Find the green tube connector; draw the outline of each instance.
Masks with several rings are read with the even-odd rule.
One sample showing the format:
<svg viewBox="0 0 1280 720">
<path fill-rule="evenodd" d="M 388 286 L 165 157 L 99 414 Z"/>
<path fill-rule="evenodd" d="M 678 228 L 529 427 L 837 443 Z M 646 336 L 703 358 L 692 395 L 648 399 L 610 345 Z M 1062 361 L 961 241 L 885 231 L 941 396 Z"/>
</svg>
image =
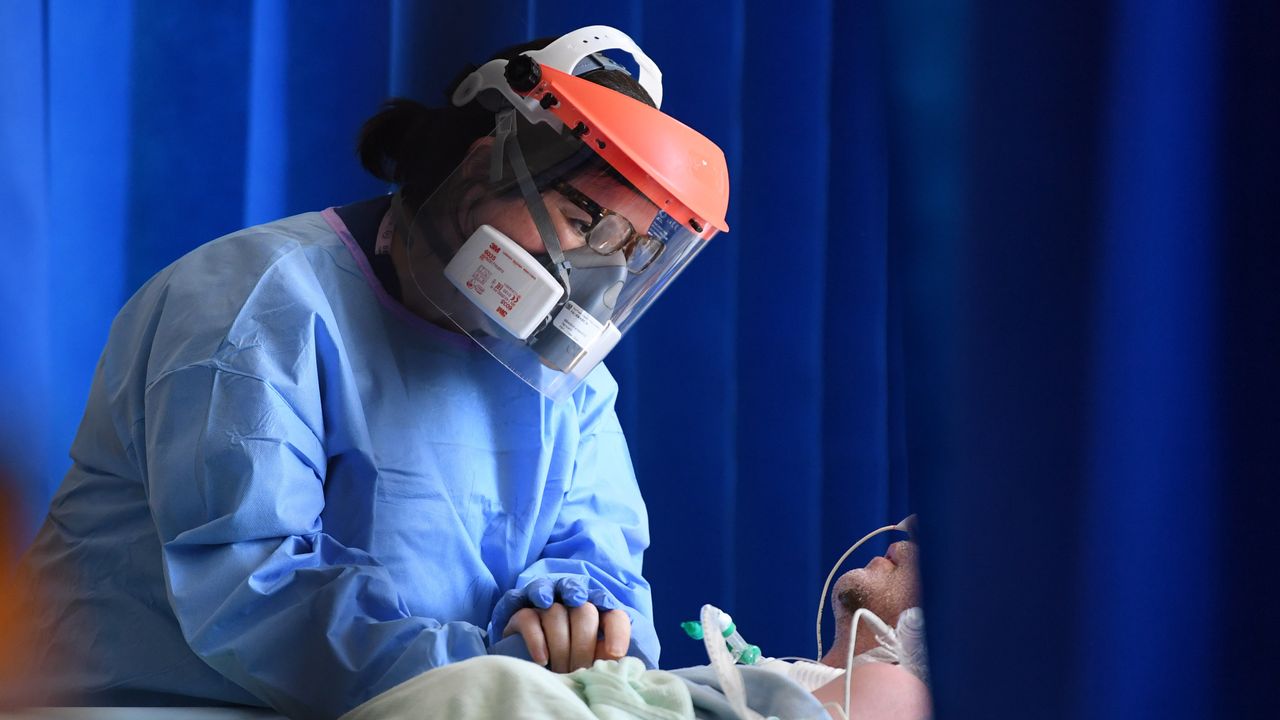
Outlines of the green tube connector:
<svg viewBox="0 0 1280 720">
<path fill-rule="evenodd" d="M 690 638 L 696 640 L 702 640 L 704 636 L 701 623 L 696 621 L 686 621 L 681 623 L 681 627 Z"/>
<path fill-rule="evenodd" d="M 702 640 L 704 636 L 701 623 L 697 621 L 686 621 L 681 623 L 681 627 L 690 638 L 696 640 Z M 733 635 L 736 629 L 734 624 L 730 623 L 728 627 L 722 631 L 722 637 L 728 638 Z"/>
<path fill-rule="evenodd" d="M 753 665 L 761 658 L 761 652 L 758 646 L 754 645 L 750 645 L 738 656 L 738 661 L 746 665 Z"/>
<path fill-rule="evenodd" d="M 760 648 L 755 645 L 748 645 L 734 658 L 738 662 L 748 665 L 754 665 L 762 656 Z M 704 637 L 703 628 L 699 621 L 686 621 L 681 623 L 681 628 L 691 639 L 701 641 Z M 733 635 L 736 629 L 735 625 L 731 623 L 722 633 L 723 637 L 728 638 Z M 727 645 L 728 649 L 733 653 L 733 648 Z"/>
</svg>

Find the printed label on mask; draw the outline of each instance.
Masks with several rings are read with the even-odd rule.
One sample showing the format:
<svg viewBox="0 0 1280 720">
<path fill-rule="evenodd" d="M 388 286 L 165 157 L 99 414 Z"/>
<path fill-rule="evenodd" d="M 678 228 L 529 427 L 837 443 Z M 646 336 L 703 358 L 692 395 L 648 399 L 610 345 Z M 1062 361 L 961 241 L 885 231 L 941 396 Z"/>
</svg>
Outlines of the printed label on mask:
<svg viewBox="0 0 1280 720">
<path fill-rule="evenodd" d="M 599 337 L 605 326 L 601 322 L 574 302 L 568 301 L 553 320 L 553 325 L 572 341 L 580 347 L 586 348 Z"/>
<path fill-rule="evenodd" d="M 452 284 L 487 315 L 517 338 L 524 340 L 543 322 L 563 294 L 563 288 L 530 254 L 509 238 L 489 226 L 483 225 L 471 236 L 445 268 L 445 274 Z"/>
</svg>

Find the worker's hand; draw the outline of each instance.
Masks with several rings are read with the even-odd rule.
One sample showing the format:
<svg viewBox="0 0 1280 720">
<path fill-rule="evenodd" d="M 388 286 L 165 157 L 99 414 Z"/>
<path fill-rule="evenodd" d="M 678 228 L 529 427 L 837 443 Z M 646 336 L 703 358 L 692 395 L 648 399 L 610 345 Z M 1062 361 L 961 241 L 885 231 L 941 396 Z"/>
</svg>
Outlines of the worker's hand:
<svg viewBox="0 0 1280 720">
<path fill-rule="evenodd" d="M 593 603 L 585 602 L 576 607 L 569 607 L 557 601 L 547 608 L 525 607 L 514 614 L 504 631 L 504 637 L 514 634 L 521 634 L 534 662 L 548 667 L 555 672 L 564 673 L 589 666 L 597 659 L 618 659 L 625 655 L 630 643 L 630 619 L 623 610 L 601 610 Z"/>
<path fill-rule="evenodd" d="M 503 631 L 503 637 L 518 633 L 523 636 L 533 660 L 557 672 L 567 672 L 590 665 L 596 659 L 618 659 L 625 655 L 630 645 L 631 623 L 628 615 L 611 595 L 599 588 L 589 590 L 587 577 L 563 576 L 556 579 L 546 578 L 536 579 L 520 590 L 508 592 L 499 603 L 499 611 L 511 612 L 510 619 Z"/>
</svg>

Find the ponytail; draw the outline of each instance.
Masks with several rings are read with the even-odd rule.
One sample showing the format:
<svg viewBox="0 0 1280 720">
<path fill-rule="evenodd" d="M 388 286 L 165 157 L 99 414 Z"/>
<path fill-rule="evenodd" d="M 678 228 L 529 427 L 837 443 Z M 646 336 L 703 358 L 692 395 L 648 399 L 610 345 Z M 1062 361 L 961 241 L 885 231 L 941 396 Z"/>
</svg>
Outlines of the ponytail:
<svg viewBox="0 0 1280 720">
<path fill-rule="evenodd" d="M 463 159 L 473 143 L 491 132 L 494 124 L 494 115 L 477 108 L 430 108 L 407 98 L 394 98 L 385 102 L 380 111 L 366 121 L 360 133 L 357 150 L 362 166 L 376 178 L 414 190 L 414 194 L 429 195 L 441 184 Z"/>
</svg>

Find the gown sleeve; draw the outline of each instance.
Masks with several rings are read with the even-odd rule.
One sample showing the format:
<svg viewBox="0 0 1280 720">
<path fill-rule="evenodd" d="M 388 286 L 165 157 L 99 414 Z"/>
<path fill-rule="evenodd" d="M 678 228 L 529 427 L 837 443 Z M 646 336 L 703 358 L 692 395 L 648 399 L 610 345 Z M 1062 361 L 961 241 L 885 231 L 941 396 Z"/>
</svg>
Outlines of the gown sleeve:
<svg viewBox="0 0 1280 720">
<path fill-rule="evenodd" d="M 650 586 L 642 575 L 642 559 L 649 542 L 647 511 L 637 484 L 622 428 L 613 408 L 613 395 L 609 393 L 585 421 L 572 477 L 553 530 L 537 561 L 524 570 L 516 580 L 516 591 L 530 588 L 531 583 L 569 579 L 575 585 L 586 585 L 587 599 L 602 608 L 624 612 L 632 619 L 632 641 L 628 654 L 642 660 L 650 668 L 657 668 L 660 646 L 654 626 Z M 528 603 L 499 602 L 489 627 L 491 638 L 499 639 L 513 611 Z"/>
<path fill-rule="evenodd" d="M 385 568 L 363 550 L 346 547 L 325 532 L 320 512 L 325 508 L 326 453 L 316 429 L 267 380 L 215 365 L 200 364 L 168 372 L 152 382 L 145 393 L 146 424 L 135 441 L 145 443 L 145 472 L 151 510 L 159 533 L 168 599 L 189 645 L 206 663 L 289 717 L 335 717 L 371 697 L 433 667 L 487 653 L 482 629 L 473 625 L 411 616 Z"/>
</svg>

